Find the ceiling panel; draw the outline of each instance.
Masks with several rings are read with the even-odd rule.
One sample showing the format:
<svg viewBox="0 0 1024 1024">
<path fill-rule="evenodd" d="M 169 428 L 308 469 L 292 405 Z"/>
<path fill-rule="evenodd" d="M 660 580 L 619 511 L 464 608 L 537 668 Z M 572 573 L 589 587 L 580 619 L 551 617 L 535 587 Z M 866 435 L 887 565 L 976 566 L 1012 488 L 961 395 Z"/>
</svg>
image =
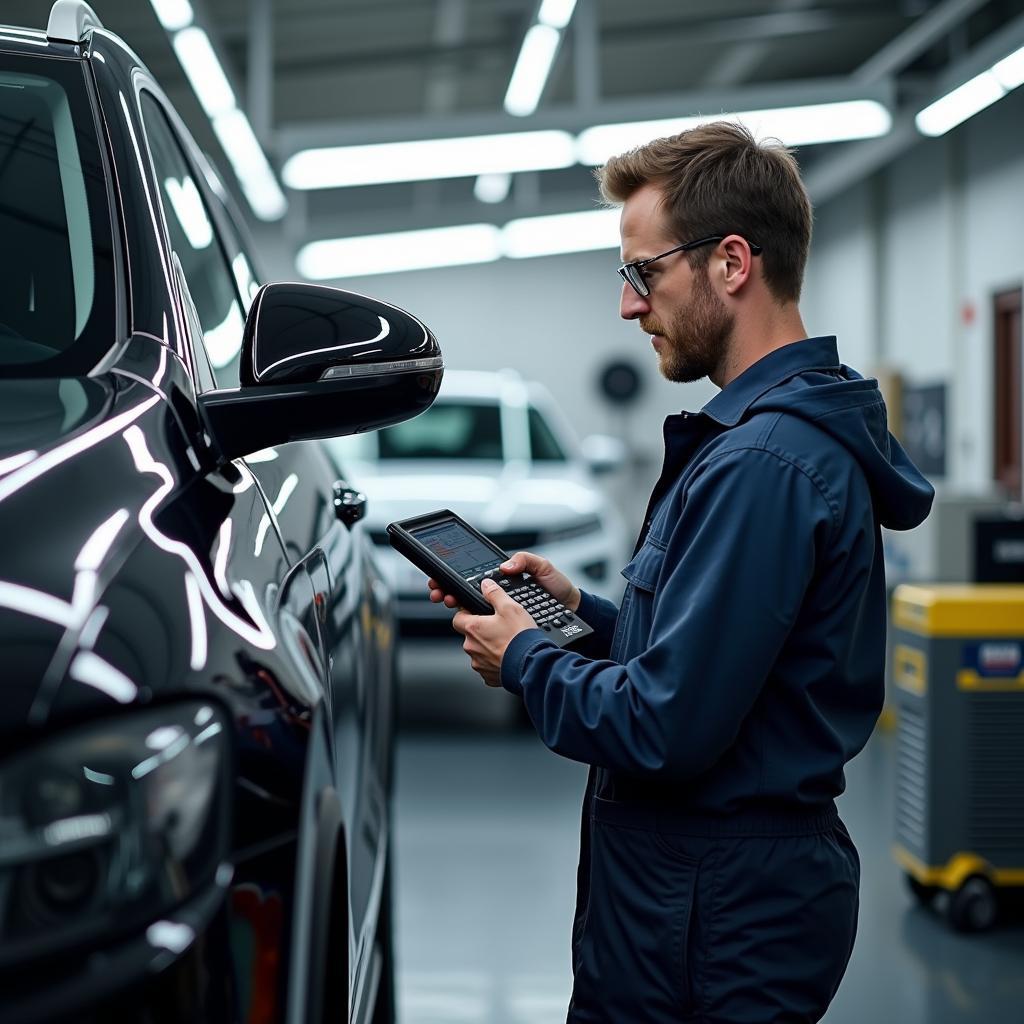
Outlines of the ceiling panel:
<svg viewBox="0 0 1024 1024">
<path fill-rule="evenodd" d="M 926 45 L 909 48 L 882 76 L 893 96 L 925 95 L 947 68 L 1024 18 L 1024 0 L 642 0 L 580 0 L 536 118 L 509 119 L 500 108 L 522 39 L 536 12 L 537 0 L 271 0 L 272 60 L 269 69 L 249 68 L 255 0 L 193 0 L 198 17 L 214 38 L 244 103 L 251 75 L 271 73 L 271 133 L 265 140 L 272 162 L 279 165 L 296 126 L 304 126 L 308 145 L 328 145 L 344 136 L 353 141 L 402 137 L 412 126 L 418 135 L 527 128 L 573 121 L 577 129 L 597 119 L 635 118 L 739 108 L 728 103 L 755 103 L 790 83 L 827 78 L 846 84 L 855 70 L 895 38 L 941 24 Z M 589 170 L 579 168 L 520 178 L 506 202 L 490 207 L 472 199 L 472 180 L 331 191 L 296 197 L 284 228 L 297 244 L 329 228 L 360 233 L 377 224 L 441 224 L 474 218 L 499 220 L 535 210 L 589 208 L 595 197 Z M 152 69 L 199 139 L 222 165 L 212 133 L 147 0 L 96 0 L 94 8 L 108 27 L 122 35 Z M 51 4 L 44 0 L 3 0 L 0 18 L 11 23 L 45 26 Z M 594 46 L 594 97 L 578 96 L 580 74 L 588 41 Z M 813 167 L 857 150 L 823 147 L 800 154 L 804 167 Z M 868 174 L 873 160 L 857 158 L 856 165 Z"/>
</svg>

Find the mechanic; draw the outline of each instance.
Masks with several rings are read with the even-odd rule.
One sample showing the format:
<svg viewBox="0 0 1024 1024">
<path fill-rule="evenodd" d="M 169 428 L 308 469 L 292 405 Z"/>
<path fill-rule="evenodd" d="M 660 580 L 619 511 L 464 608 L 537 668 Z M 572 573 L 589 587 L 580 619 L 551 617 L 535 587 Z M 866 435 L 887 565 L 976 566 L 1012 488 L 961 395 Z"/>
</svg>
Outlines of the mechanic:
<svg viewBox="0 0 1024 1024">
<path fill-rule="evenodd" d="M 698 412 L 669 416 L 664 426 L 665 456 L 633 557 L 622 573 L 628 582 L 621 607 L 583 592 L 541 556 L 519 551 L 501 568 L 509 573 L 527 572 L 596 630 L 583 652 L 557 648 L 502 588 L 485 580 L 493 617 L 459 611 L 452 620 L 475 669 L 486 682 L 520 694 L 541 739 L 553 751 L 592 766 L 585 798 L 572 955 L 574 978 L 569 1024 L 808 1022 L 820 1020 L 841 981 L 853 947 L 858 911 L 859 859 L 833 801 L 844 790 L 844 764 L 865 746 L 882 705 L 886 617 L 881 526 L 905 530 L 924 521 L 934 492 L 888 431 L 885 406 L 876 384 L 840 363 L 835 337 L 807 338 L 798 306 L 811 232 L 811 205 L 790 151 L 758 142 L 742 126 L 718 121 L 613 157 L 597 174 L 605 202 L 621 206 L 622 286 L 620 313 L 649 335 L 665 378 L 684 383 L 708 377 L 722 390 Z M 456 605 L 430 581 L 432 601 Z"/>
</svg>

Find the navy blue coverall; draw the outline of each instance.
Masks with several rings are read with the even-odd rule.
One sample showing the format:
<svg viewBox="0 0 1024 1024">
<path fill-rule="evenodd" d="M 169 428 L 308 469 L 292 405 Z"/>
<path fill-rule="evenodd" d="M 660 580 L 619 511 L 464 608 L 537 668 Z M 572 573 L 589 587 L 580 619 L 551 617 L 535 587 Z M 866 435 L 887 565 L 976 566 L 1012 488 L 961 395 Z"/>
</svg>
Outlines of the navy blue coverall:
<svg viewBox="0 0 1024 1024">
<path fill-rule="evenodd" d="M 573 948 L 574 990 L 568 1018 L 571 1024 L 747 1024 L 818 1021 L 838 987 L 852 950 L 858 910 L 859 858 L 833 803 L 844 787 L 844 764 L 864 747 L 882 707 L 886 612 L 880 525 L 904 530 L 924 521 L 934 493 L 888 430 L 884 402 L 876 384 L 839 363 L 835 337 L 799 341 L 768 354 L 728 385 L 698 413 L 670 416 L 665 423 L 665 460 L 635 552 L 623 573 L 628 583 L 620 607 L 585 593 L 578 614 L 596 629 L 585 651 L 561 650 L 532 628 L 516 635 L 502 658 L 503 687 L 521 696 L 541 739 L 555 752 L 592 766 L 585 799 Z"/>
</svg>

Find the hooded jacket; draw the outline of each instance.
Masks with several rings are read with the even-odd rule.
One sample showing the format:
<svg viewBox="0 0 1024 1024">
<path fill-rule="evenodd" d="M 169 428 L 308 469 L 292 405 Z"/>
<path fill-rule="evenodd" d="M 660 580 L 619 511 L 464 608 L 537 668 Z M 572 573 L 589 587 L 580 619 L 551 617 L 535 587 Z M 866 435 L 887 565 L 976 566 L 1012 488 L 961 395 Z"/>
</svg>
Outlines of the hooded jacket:
<svg viewBox="0 0 1024 1024">
<path fill-rule="evenodd" d="M 596 630 L 584 652 L 559 649 L 539 630 L 524 630 L 512 640 L 502 661 L 501 682 L 521 696 L 543 742 L 558 754 L 598 767 L 591 789 L 605 799 L 650 802 L 700 816 L 819 810 L 844 789 L 843 767 L 867 742 L 883 704 L 886 601 L 880 526 L 906 530 L 924 521 L 935 492 L 887 429 L 885 404 L 875 382 L 840 364 L 834 336 L 792 343 L 765 356 L 729 384 L 699 412 L 671 416 L 665 421 L 665 465 L 653 493 L 634 556 L 622 572 L 627 582 L 621 607 L 585 593 L 577 613 Z"/>
</svg>

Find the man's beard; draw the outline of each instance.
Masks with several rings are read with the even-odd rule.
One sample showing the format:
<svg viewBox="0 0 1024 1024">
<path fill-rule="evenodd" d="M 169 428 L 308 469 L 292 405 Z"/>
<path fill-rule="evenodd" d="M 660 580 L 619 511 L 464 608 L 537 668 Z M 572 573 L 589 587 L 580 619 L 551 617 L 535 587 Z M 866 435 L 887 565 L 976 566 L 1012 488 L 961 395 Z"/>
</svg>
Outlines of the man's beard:
<svg viewBox="0 0 1024 1024">
<path fill-rule="evenodd" d="M 697 270 L 693 277 L 694 284 L 690 301 L 687 306 L 678 310 L 668 325 L 662 325 L 653 317 L 641 317 L 639 323 L 642 330 L 651 335 L 660 335 L 664 340 L 660 354 L 660 372 L 670 381 L 688 383 L 715 376 L 725 359 L 728 341 L 734 327 L 734 316 L 729 313 L 712 288 L 706 270 Z"/>
</svg>

